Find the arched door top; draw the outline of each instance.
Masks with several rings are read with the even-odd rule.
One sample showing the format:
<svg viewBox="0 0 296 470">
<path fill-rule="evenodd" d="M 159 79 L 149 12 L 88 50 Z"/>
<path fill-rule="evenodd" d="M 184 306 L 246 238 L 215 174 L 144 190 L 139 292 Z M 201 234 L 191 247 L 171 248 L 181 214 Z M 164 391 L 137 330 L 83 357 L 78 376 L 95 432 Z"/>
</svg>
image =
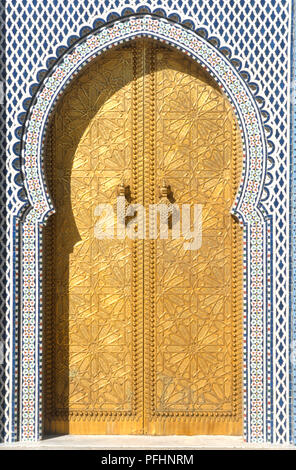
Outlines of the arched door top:
<svg viewBox="0 0 296 470">
<path fill-rule="evenodd" d="M 241 222 L 250 223 L 261 220 L 263 215 L 260 210 L 260 202 L 262 198 L 267 162 L 267 148 L 264 127 L 259 109 L 248 85 L 227 57 L 212 44 L 189 29 L 163 18 L 154 17 L 150 15 L 141 15 L 117 20 L 84 37 L 81 41 L 66 51 L 48 74 L 37 92 L 33 103 L 27 115 L 22 145 L 24 185 L 31 208 L 28 217 L 42 224 L 54 210 L 50 196 L 46 186 L 42 160 L 44 140 L 48 119 L 58 98 L 76 73 L 87 63 L 100 54 L 115 45 L 141 36 L 145 36 L 165 42 L 179 49 L 200 63 L 213 77 L 228 97 L 234 109 L 241 130 L 244 149 L 244 156 L 242 177 L 239 189 L 232 210 L 233 214 L 238 216 Z"/>
</svg>

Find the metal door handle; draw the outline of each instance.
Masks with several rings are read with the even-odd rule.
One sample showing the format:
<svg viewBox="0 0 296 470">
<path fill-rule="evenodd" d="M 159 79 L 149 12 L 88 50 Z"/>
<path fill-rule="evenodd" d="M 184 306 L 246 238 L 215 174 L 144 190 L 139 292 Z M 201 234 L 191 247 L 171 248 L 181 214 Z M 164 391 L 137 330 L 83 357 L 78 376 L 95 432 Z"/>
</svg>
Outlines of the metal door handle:
<svg viewBox="0 0 296 470">
<path fill-rule="evenodd" d="M 121 198 L 121 203 L 119 206 L 120 210 L 121 208 L 121 213 L 117 213 L 118 207 L 118 199 L 117 199 L 117 203 L 113 206 L 116 206 L 114 207 L 118 217 L 122 218 L 120 219 L 125 219 L 127 210 L 130 204 L 127 199 L 126 194 L 126 190 L 125 186 L 123 182 L 121 182 L 117 189 L 117 198 L 120 198 Z M 124 197 L 124 204 L 122 204 L 122 201 Z"/>
<path fill-rule="evenodd" d="M 173 211 L 173 205 L 170 201 L 168 197 L 168 185 L 167 185 L 165 180 L 164 180 L 161 188 L 160 189 L 160 199 L 158 203 L 159 205 L 163 204 L 168 207 L 167 208 L 170 215 Z"/>
</svg>

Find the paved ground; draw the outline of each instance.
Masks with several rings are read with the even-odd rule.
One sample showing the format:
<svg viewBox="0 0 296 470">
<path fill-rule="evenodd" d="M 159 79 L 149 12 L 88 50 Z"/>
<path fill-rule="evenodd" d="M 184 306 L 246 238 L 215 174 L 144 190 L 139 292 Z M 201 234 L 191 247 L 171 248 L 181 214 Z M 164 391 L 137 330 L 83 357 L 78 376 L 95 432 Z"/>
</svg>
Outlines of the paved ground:
<svg viewBox="0 0 296 470">
<path fill-rule="evenodd" d="M 241 437 L 227 436 L 84 436 L 66 435 L 62 436 L 48 437 L 37 443 L 32 443 L 0 444 L 0 450 L 21 450 L 25 449 L 44 450 L 112 450 L 148 450 L 152 449 L 159 450 L 179 450 L 194 449 L 198 450 L 241 449 L 261 449 L 276 450 L 280 449 L 291 450 L 296 450 L 296 447 L 284 445 L 283 446 L 266 444 L 246 444 Z"/>
</svg>

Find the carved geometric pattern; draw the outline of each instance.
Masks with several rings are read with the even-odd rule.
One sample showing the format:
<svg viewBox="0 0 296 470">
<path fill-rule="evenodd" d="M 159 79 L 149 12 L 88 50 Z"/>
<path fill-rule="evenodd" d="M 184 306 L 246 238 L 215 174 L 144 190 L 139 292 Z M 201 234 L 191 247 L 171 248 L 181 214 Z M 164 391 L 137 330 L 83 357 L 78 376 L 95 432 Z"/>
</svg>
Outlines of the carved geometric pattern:
<svg viewBox="0 0 296 470">
<path fill-rule="evenodd" d="M 113 51 L 90 65 L 65 92 L 54 114 L 48 151 L 51 156 L 50 185 L 56 212 L 46 234 L 47 254 L 45 272 L 47 294 L 45 300 L 46 376 L 46 430 L 52 432 L 92 433 L 113 432 L 171 433 L 174 421 L 174 433 L 203 433 L 207 431 L 241 434 L 241 305 L 240 258 L 236 256 L 241 247 L 240 229 L 229 213 L 238 184 L 238 173 L 236 141 L 238 137 L 232 109 L 215 83 L 197 64 L 173 51 L 155 48 L 144 40 L 136 46 Z M 184 239 L 149 242 L 122 240 L 98 240 L 95 236 L 95 208 L 99 204 L 115 201 L 116 189 L 122 180 L 131 184 L 131 202 L 144 200 L 146 204 L 157 199 L 157 188 L 163 178 L 167 178 L 178 204 L 203 204 L 203 242 L 200 251 L 184 251 Z M 145 391 L 145 426 L 141 432 L 141 398 Z M 141 281 L 141 270 L 148 265 L 144 287 Z M 190 426 L 191 418 L 207 420 Z M 123 418 L 130 422 L 130 428 L 121 426 Z M 145 70 L 138 72 L 145 56 Z M 143 292 L 147 302 L 142 312 Z M 145 381 L 142 376 L 143 356 Z M 154 167 L 156 179 L 150 175 Z M 112 416 L 112 432 L 108 422 Z M 157 426 L 158 417 L 164 421 Z"/>
<path fill-rule="evenodd" d="M 202 204 L 202 242 L 200 250 L 184 250 L 184 237 L 174 240 L 156 240 L 149 243 L 150 266 L 146 276 L 151 280 L 148 296 L 150 316 L 147 326 L 150 331 L 150 344 L 148 348 L 146 367 L 151 373 L 148 390 L 150 415 L 146 420 L 148 429 L 159 430 L 179 433 L 190 430 L 190 420 L 195 419 L 191 432 L 207 433 L 211 428 L 225 432 L 241 433 L 241 307 L 241 257 L 236 255 L 242 252 L 241 230 L 229 213 L 236 193 L 241 167 L 237 162 L 237 131 L 232 109 L 218 87 L 198 65 L 172 51 L 152 48 L 150 72 L 150 121 L 150 137 L 148 153 L 155 162 L 150 162 L 149 171 L 150 202 L 157 201 L 159 188 L 165 178 L 171 192 L 171 198 L 178 204 Z M 168 415 L 171 420 L 169 426 L 167 422 Z M 217 425 L 217 416 L 222 422 Z"/>
<path fill-rule="evenodd" d="M 133 47 L 115 52 L 93 63 L 72 85 L 65 93 L 55 113 L 52 126 L 52 138 L 50 152 L 52 156 L 51 183 L 56 211 L 47 237 L 52 239 L 46 260 L 51 268 L 51 277 L 45 276 L 51 299 L 46 308 L 48 330 L 51 322 L 51 340 L 48 346 L 47 364 L 52 376 L 47 376 L 48 392 L 46 414 L 48 430 L 53 431 L 56 426 L 67 426 L 70 418 L 69 430 L 74 433 L 82 430 L 70 421 L 80 420 L 84 417 L 98 421 L 98 415 L 105 419 L 111 416 L 133 416 L 136 422 L 142 414 L 136 412 L 141 398 L 142 388 L 138 349 L 141 338 L 142 322 L 138 320 L 133 299 L 133 290 L 137 288 L 137 264 L 133 263 L 133 253 L 136 248 L 130 239 L 97 239 L 96 234 L 96 206 L 116 201 L 116 190 L 121 182 L 132 182 L 132 165 L 136 158 L 133 145 L 134 123 L 137 119 L 133 106 L 136 99 L 137 53 Z M 102 432 L 99 427 L 94 432 Z"/>
</svg>

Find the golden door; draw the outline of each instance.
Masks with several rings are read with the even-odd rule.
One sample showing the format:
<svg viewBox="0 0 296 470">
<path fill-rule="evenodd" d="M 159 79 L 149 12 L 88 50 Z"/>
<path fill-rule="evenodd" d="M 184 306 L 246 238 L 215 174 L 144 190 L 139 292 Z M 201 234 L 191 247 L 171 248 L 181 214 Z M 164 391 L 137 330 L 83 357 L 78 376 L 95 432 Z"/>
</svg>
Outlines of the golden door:
<svg viewBox="0 0 296 470">
<path fill-rule="evenodd" d="M 74 81 L 61 98 L 53 117 L 48 140 L 47 175 L 56 210 L 45 232 L 45 276 L 44 287 L 45 309 L 44 412 L 46 433 L 98 434 L 242 434 L 241 377 L 242 369 L 241 336 L 242 327 L 241 230 L 230 213 L 240 174 L 241 150 L 239 136 L 232 108 L 218 86 L 200 66 L 181 53 L 143 39 L 104 54 L 91 63 Z M 119 185 L 124 182 L 127 201 L 146 206 L 159 202 L 163 180 L 166 180 L 168 198 L 176 204 L 199 204 L 202 208 L 202 242 L 199 249 L 184 250 L 184 237 L 163 239 L 117 239 L 97 239 L 95 232 L 98 204 L 115 204 Z"/>
</svg>

